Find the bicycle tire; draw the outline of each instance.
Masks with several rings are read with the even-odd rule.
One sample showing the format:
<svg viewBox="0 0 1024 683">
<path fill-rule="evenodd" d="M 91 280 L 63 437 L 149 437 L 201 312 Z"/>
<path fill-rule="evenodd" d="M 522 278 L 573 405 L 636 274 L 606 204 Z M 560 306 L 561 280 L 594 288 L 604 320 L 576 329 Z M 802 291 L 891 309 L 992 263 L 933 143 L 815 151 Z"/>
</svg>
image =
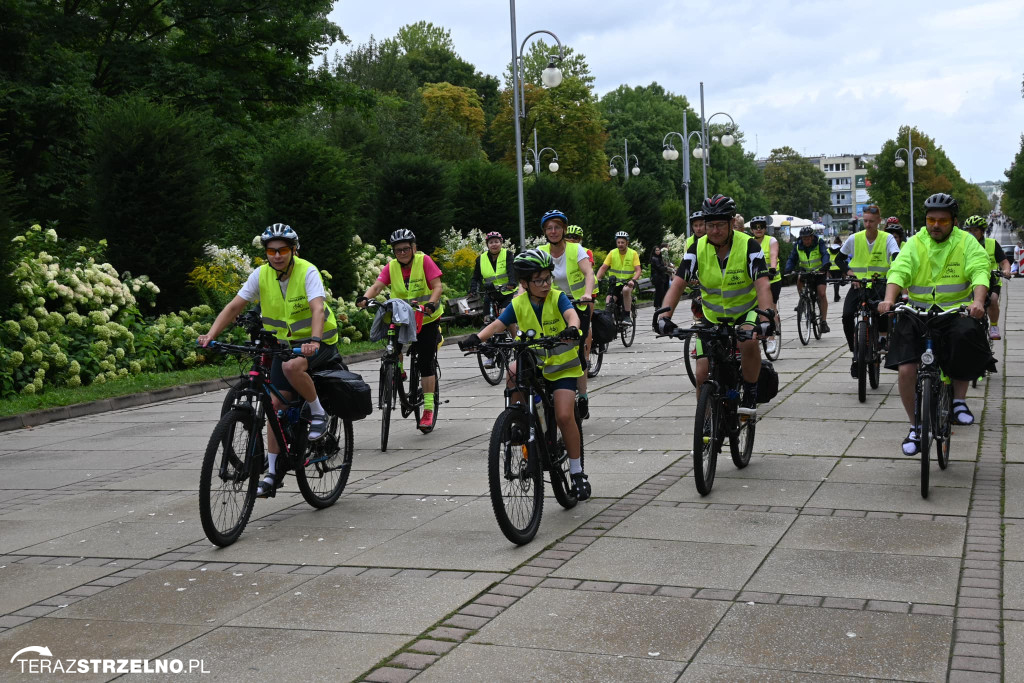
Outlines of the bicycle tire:
<svg viewBox="0 0 1024 683">
<path fill-rule="evenodd" d="M 739 424 L 735 430 L 730 434 L 730 452 L 733 462 L 737 469 L 743 469 L 748 465 L 752 454 L 753 446 L 756 433 L 756 418 L 754 419 L 749 419 L 744 423 Z"/>
<path fill-rule="evenodd" d="M 939 399 L 936 406 L 936 431 L 937 435 L 936 458 L 940 469 L 944 470 L 948 467 L 951 448 L 952 416 L 952 403 L 953 399 L 952 392 L 952 384 L 942 383 L 939 392 Z"/>
<path fill-rule="evenodd" d="M 929 464 L 932 435 L 930 431 L 933 427 L 931 420 L 933 415 L 932 397 L 932 384 L 930 376 L 920 377 L 918 398 L 919 422 L 921 477 L 921 494 L 923 498 L 928 498 L 929 486 L 930 464 Z"/>
<path fill-rule="evenodd" d="M 868 330 L 867 326 L 863 320 L 857 322 L 856 329 L 856 366 L 858 399 L 860 403 L 866 403 L 866 392 L 867 384 L 869 348 L 868 341 Z"/>
<path fill-rule="evenodd" d="M 802 345 L 808 345 L 811 337 L 811 322 L 809 314 L 807 311 L 808 305 L 806 299 L 802 299 L 798 305 L 797 316 L 798 335 Z"/>
<path fill-rule="evenodd" d="M 720 442 L 719 438 L 721 401 L 717 395 L 716 388 L 709 382 L 703 385 L 697 404 L 695 421 L 693 454 L 694 466 L 693 474 L 697 491 L 702 496 L 709 495 L 713 485 Z"/>
<path fill-rule="evenodd" d="M 508 408 L 498 415 L 492 430 L 488 453 L 488 482 L 491 501 L 497 523 L 504 536 L 511 542 L 520 545 L 530 542 L 537 533 L 543 512 L 544 489 L 543 470 L 539 462 L 531 463 L 530 458 L 537 459 L 536 445 L 528 444 L 530 428 L 528 417 L 522 409 Z"/>
<path fill-rule="evenodd" d="M 221 406 L 220 416 L 222 417 L 228 413 L 234 406 L 239 396 L 245 387 L 245 379 L 240 377 L 237 382 L 229 387 Z"/>
<path fill-rule="evenodd" d="M 696 388 L 695 366 L 696 358 L 691 359 L 691 346 L 695 346 L 694 335 L 688 334 L 684 342 L 684 363 L 687 375 L 692 386 Z"/>
<path fill-rule="evenodd" d="M 634 301 L 628 317 L 620 329 L 620 334 L 621 340 L 625 348 L 629 348 L 634 342 L 636 330 L 636 302 Z"/>
<path fill-rule="evenodd" d="M 381 412 L 381 452 L 386 452 L 388 444 L 391 418 L 396 393 L 395 384 L 395 377 L 396 365 L 392 362 L 386 361 L 381 364 L 379 382 L 379 408 Z"/>
<path fill-rule="evenodd" d="M 225 547 L 235 542 L 241 535 L 252 513 L 263 463 L 263 435 L 254 431 L 254 413 L 246 409 L 233 409 L 220 418 L 210 437 L 201 466 L 199 496 L 200 520 L 206 537 L 216 546 Z M 225 515 L 238 513 L 230 519 Z M 239 446 L 244 450 L 239 455 Z"/>
<path fill-rule="evenodd" d="M 353 425 L 350 420 L 331 415 L 327 433 L 319 440 L 308 444 L 303 466 L 296 466 L 295 473 L 298 487 L 305 501 L 316 509 L 324 509 L 334 504 L 340 496 L 346 486 L 351 470 L 354 447 Z"/>
<path fill-rule="evenodd" d="M 597 377 L 601 369 L 603 362 L 603 357 L 605 350 L 605 345 L 592 340 L 589 356 L 588 354 L 588 363 L 587 374 L 588 378 Z"/>
<path fill-rule="evenodd" d="M 762 338 L 761 340 L 763 352 L 768 359 L 772 361 L 777 361 L 781 354 L 782 340 L 781 316 L 776 322 L 776 332 L 774 336 L 776 344 L 774 353 L 768 353 L 768 338 Z"/>
<path fill-rule="evenodd" d="M 872 353 L 872 360 L 868 366 L 868 375 L 869 385 L 873 390 L 878 388 L 880 384 L 881 355 L 877 350 Z"/>
<path fill-rule="evenodd" d="M 564 443 L 564 438 L 559 430 L 558 446 L 561 456 L 559 462 L 552 462 L 549 469 L 552 489 L 557 502 L 565 509 L 571 509 L 577 505 L 578 500 L 571 484 L 569 461 L 567 450 Z M 576 412 L 576 422 L 580 435 L 580 466 L 584 467 L 584 449 L 582 433 L 582 421 L 579 416 L 577 407 Z"/>
<path fill-rule="evenodd" d="M 440 376 L 440 366 L 435 358 L 434 368 L 435 374 L 434 373 L 435 387 L 433 392 L 434 400 L 433 419 L 429 427 L 420 431 L 425 434 L 432 432 L 436 425 L 440 404 L 439 396 Z M 413 410 L 417 426 L 418 426 L 422 413 L 424 404 L 421 400 L 414 403 Z"/>
<path fill-rule="evenodd" d="M 487 369 L 484 364 L 487 357 L 482 351 L 477 351 L 477 357 L 478 365 L 483 376 L 486 382 L 494 387 L 500 384 L 504 376 L 505 370 L 504 355 L 500 352 L 494 354 L 493 361 L 493 366 Z M 508 336 L 503 333 L 500 335 L 495 335 L 496 338 L 503 339 Z"/>
<path fill-rule="evenodd" d="M 815 297 L 809 300 L 810 313 L 809 317 L 811 324 L 811 328 L 815 339 L 820 341 L 822 334 L 820 328 L 820 314 L 817 312 L 818 308 Z"/>
</svg>

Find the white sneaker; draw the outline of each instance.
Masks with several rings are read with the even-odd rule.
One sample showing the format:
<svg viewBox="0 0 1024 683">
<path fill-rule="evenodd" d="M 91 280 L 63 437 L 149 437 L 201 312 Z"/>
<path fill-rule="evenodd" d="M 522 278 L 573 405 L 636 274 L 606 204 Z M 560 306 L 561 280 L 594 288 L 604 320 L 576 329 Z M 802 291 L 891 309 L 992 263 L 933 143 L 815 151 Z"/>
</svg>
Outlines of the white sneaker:
<svg viewBox="0 0 1024 683">
<path fill-rule="evenodd" d="M 492 369 L 495 365 L 494 358 L 485 357 L 483 361 L 483 367 L 487 369 Z"/>
<path fill-rule="evenodd" d="M 766 344 L 766 354 L 771 355 L 775 353 L 777 349 L 777 341 L 773 339 L 769 339 Z"/>
</svg>

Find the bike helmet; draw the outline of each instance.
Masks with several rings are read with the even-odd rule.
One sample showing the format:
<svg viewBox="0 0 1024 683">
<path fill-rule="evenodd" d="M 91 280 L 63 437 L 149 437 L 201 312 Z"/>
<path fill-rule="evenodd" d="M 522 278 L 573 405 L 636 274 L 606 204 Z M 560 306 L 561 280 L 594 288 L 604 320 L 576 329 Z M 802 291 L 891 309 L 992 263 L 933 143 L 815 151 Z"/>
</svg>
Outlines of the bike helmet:
<svg viewBox="0 0 1024 683">
<path fill-rule="evenodd" d="M 814 230 L 810 226 L 806 226 L 801 229 L 799 235 L 802 238 L 806 236 L 814 236 Z"/>
<path fill-rule="evenodd" d="M 931 210 L 940 210 L 949 211 L 955 219 L 958 214 L 959 206 L 957 200 L 949 194 L 943 193 L 936 193 L 926 199 L 924 205 L 926 211 Z"/>
<path fill-rule="evenodd" d="M 295 250 L 299 249 L 299 238 L 297 234 L 289 225 L 281 223 L 275 223 L 264 230 L 260 237 L 261 244 L 265 247 L 268 242 L 274 240 L 283 240 L 290 243 Z"/>
<path fill-rule="evenodd" d="M 517 255 L 514 260 L 514 267 L 518 278 L 523 279 L 528 279 L 531 274 L 545 270 L 553 270 L 554 266 L 553 260 L 547 252 L 536 249 L 529 249 Z"/>
<path fill-rule="evenodd" d="M 553 209 L 555 210 L 550 210 L 543 214 L 540 220 L 540 225 L 543 230 L 546 221 L 553 219 L 557 219 L 561 221 L 563 225 L 563 227 L 568 225 L 568 220 L 565 214 L 561 210 Z"/>
<path fill-rule="evenodd" d="M 491 231 L 485 234 L 485 243 L 493 238 L 495 238 L 504 241 L 504 239 L 501 233 L 497 231 Z"/>
<path fill-rule="evenodd" d="M 689 222 L 691 223 L 697 220 L 703 220 L 704 216 L 702 210 L 696 210 L 691 213 L 689 217 Z"/>
<path fill-rule="evenodd" d="M 987 230 L 987 221 L 983 216 L 977 215 L 973 215 L 965 220 L 964 228 L 967 229 Z"/>
<path fill-rule="evenodd" d="M 724 218 L 731 219 L 736 215 L 736 207 L 733 199 L 725 195 L 717 194 L 712 197 L 705 200 L 702 206 L 702 211 L 706 219 Z"/>
<path fill-rule="evenodd" d="M 566 229 L 566 236 L 572 236 L 579 237 L 581 240 L 583 237 L 583 230 L 580 226 L 576 225 L 569 225 Z"/>
<path fill-rule="evenodd" d="M 886 219 L 885 225 L 887 230 L 893 226 L 900 226 L 900 222 L 898 218 L 894 216 L 891 216 Z"/>
<path fill-rule="evenodd" d="M 618 231 L 615 235 L 615 239 L 618 240 L 616 239 L 622 238 L 628 241 L 629 241 L 629 234 L 625 231 Z"/>
<path fill-rule="evenodd" d="M 390 234 L 389 243 L 391 245 L 402 242 L 407 242 L 416 243 L 416 236 L 410 229 L 399 229 Z"/>
<path fill-rule="evenodd" d="M 768 224 L 768 219 L 764 216 L 754 216 L 750 221 L 750 226 L 752 230 L 757 226 L 762 226 L 767 228 Z"/>
</svg>

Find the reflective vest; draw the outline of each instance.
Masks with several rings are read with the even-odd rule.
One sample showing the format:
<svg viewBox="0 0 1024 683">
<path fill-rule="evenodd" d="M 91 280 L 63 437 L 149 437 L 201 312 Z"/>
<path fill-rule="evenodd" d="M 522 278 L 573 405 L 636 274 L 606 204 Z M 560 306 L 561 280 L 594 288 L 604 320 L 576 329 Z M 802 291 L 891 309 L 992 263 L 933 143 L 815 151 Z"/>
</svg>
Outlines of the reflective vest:
<svg viewBox="0 0 1024 683">
<path fill-rule="evenodd" d="M 263 326 L 273 331 L 278 339 L 284 341 L 307 338 L 312 335 L 312 317 L 305 285 L 306 274 L 313 264 L 295 256 L 284 298 L 281 294 L 281 290 L 276 271 L 266 264 L 260 267 L 259 276 L 260 304 Z M 336 317 L 328 304 L 324 301 L 325 320 L 321 336 L 323 344 L 336 344 L 338 334 Z"/>
<path fill-rule="evenodd" d="M 401 270 L 401 265 L 397 259 L 392 259 L 389 264 L 390 284 L 391 297 L 423 305 L 431 299 L 432 291 L 427 282 L 424 270 L 424 254 L 417 251 L 414 255 L 411 267 L 408 284 L 405 283 Z M 443 306 L 439 300 L 436 311 L 429 316 L 424 313 L 423 324 L 427 324 L 439 318 L 443 311 Z"/>
<path fill-rule="evenodd" d="M 798 253 L 800 271 L 804 272 L 817 271 L 822 265 L 822 256 L 820 252 L 819 242 L 812 245 L 813 248 L 811 254 L 804 251 L 802 241 L 795 245 Z"/>
<path fill-rule="evenodd" d="M 965 270 L 967 257 L 966 248 L 969 240 L 976 239 L 968 233 L 955 228 L 948 239 L 953 241 L 949 246 L 945 261 L 937 277 L 933 278 L 933 269 L 931 253 L 931 240 L 918 239 L 928 233 L 923 230 L 905 244 L 904 249 L 914 249 L 918 266 L 907 288 L 909 304 L 926 311 L 934 304 L 945 310 L 956 308 L 963 304 L 970 304 L 973 300 L 973 286 Z"/>
<path fill-rule="evenodd" d="M 995 248 L 996 242 L 994 238 L 985 238 L 984 246 L 990 262 L 990 269 L 997 269 L 998 265 L 995 259 Z"/>
<path fill-rule="evenodd" d="M 578 262 L 581 245 L 576 243 L 564 242 L 565 248 L 564 258 L 565 256 L 566 277 L 570 291 L 564 292 L 572 299 L 579 299 L 584 295 L 586 275 L 579 267 Z M 551 250 L 551 246 L 549 242 L 539 247 L 540 250 L 550 254 Z M 553 291 L 558 291 L 558 286 L 552 288 Z M 586 305 L 576 307 L 582 309 L 587 306 Z"/>
<path fill-rule="evenodd" d="M 701 238 L 697 244 L 698 277 L 702 296 L 702 303 L 704 315 L 711 323 L 717 323 L 721 317 L 738 318 L 756 307 L 757 298 L 754 283 L 750 275 L 747 255 L 749 235 L 733 231 L 732 244 L 724 271 L 721 267 L 715 247 L 708 240 L 706 236 Z"/>
<path fill-rule="evenodd" d="M 828 249 L 831 257 L 830 266 L 830 271 L 838 271 L 840 270 L 839 266 L 836 261 L 836 257 L 840 252 L 840 248 L 835 248 L 829 247 Z"/>
<path fill-rule="evenodd" d="M 639 254 L 633 249 L 627 248 L 626 254 L 622 255 L 617 248 L 608 254 L 610 260 L 609 273 L 621 281 L 632 279 L 635 271 L 635 267 L 639 262 Z"/>
<path fill-rule="evenodd" d="M 532 329 L 537 336 L 556 336 L 568 327 L 558 306 L 558 299 L 561 292 L 552 286 L 542 306 L 542 320 L 538 321 L 528 293 L 521 294 L 513 298 L 512 304 L 520 330 L 525 332 Z M 579 377 L 583 374 L 577 346 L 563 342 L 552 349 L 543 351 L 544 357 L 542 372 L 545 379 L 552 381 L 564 378 Z"/>
<path fill-rule="evenodd" d="M 696 238 L 694 234 L 690 234 L 685 241 L 684 249 L 684 253 L 689 251 L 689 249 L 693 244 Z"/>
<path fill-rule="evenodd" d="M 771 269 L 770 245 L 772 237 L 768 235 L 763 235 L 761 242 L 761 247 L 764 254 L 766 262 Z M 782 278 L 781 268 L 776 267 L 777 271 L 775 277 L 770 280 L 771 283 L 780 282 Z"/>
<path fill-rule="evenodd" d="M 887 274 L 890 266 L 887 249 L 888 233 L 882 230 L 878 230 L 876 238 L 871 248 L 868 248 L 866 231 L 855 232 L 853 249 L 854 253 L 849 264 L 849 271 L 853 273 L 860 278 L 868 278 L 875 274 L 883 276 Z"/>
<path fill-rule="evenodd" d="M 496 288 L 500 288 L 508 284 L 509 280 L 509 276 L 506 270 L 507 262 L 507 252 L 503 247 L 498 253 L 495 266 L 492 266 L 490 262 L 489 253 L 481 254 L 479 258 L 481 275 L 482 276 L 484 285 L 491 285 Z"/>
</svg>

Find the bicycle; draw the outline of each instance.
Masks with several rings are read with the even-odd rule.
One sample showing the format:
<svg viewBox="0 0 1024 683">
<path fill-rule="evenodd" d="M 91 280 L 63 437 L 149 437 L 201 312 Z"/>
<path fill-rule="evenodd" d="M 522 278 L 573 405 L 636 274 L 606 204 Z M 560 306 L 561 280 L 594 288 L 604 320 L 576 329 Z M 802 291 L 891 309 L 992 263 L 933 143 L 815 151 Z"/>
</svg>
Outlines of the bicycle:
<svg viewBox="0 0 1024 683">
<path fill-rule="evenodd" d="M 817 286 L 819 278 L 809 278 L 811 282 L 805 282 L 800 292 L 797 310 L 797 324 L 799 339 L 804 346 L 808 345 L 812 335 L 817 340 L 821 340 L 820 319 L 818 308 Z M 814 271 L 800 272 L 801 279 L 808 275 L 820 275 L 825 284 L 845 283 L 845 279 L 829 279 L 822 274 Z"/>
<path fill-rule="evenodd" d="M 985 314 L 982 320 L 985 337 L 989 346 L 990 354 L 994 352 L 994 340 L 989 336 L 990 320 L 988 312 L 991 301 L 986 297 L 984 306 L 985 310 Z M 992 269 L 990 277 L 990 291 L 999 278 L 1003 278 L 1009 280 L 1010 278 L 1004 275 L 1000 269 Z M 979 377 L 971 380 L 971 384 L 972 388 L 977 388 L 978 383 L 988 375 L 987 371 Z"/>
<path fill-rule="evenodd" d="M 726 436 L 729 437 L 731 458 L 738 469 L 745 468 L 749 463 L 755 438 L 758 419 L 756 408 L 744 408 L 739 406 L 743 385 L 740 359 L 738 353 L 738 342 L 754 338 L 755 331 L 737 329 L 737 320 L 722 318 L 718 323 L 698 322 L 688 329 L 678 328 L 666 335 L 679 339 L 697 336 L 701 341 L 704 353 L 709 361 L 709 377 L 699 390 L 693 438 L 694 479 L 698 493 L 703 497 L 711 493 L 717 466 L 717 459 Z M 655 312 L 655 319 L 670 309 L 664 308 Z M 754 309 L 760 315 L 769 317 L 770 312 Z"/>
<path fill-rule="evenodd" d="M 273 495 L 288 471 L 293 471 L 303 498 L 314 508 L 323 509 L 334 504 L 345 488 L 351 470 L 354 445 L 352 421 L 328 413 L 328 428 L 324 436 L 313 443 L 307 441 L 310 413 L 304 399 L 286 400 L 269 380 L 270 369 L 275 357 L 292 358 L 300 355 L 299 350 L 282 347 L 273 332 L 261 329 L 250 343 L 238 345 L 212 341 L 207 348 L 224 353 L 253 357 L 252 368 L 233 405 L 219 420 L 209 440 L 201 466 L 199 500 L 201 523 L 207 538 L 217 546 L 224 547 L 234 543 L 244 531 L 252 512 L 261 476 L 265 466 L 263 429 L 267 422 L 283 452 L 278 456 Z M 278 412 L 273 409 L 272 394 L 286 407 Z"/>
<path fill-rule="evenodd" d="M 628 316 L 624 310 L 621 291 L 625 283 L 620 283 L 615 276 L 609 276 L 608 281 L 608 293 L 613 298 L 606 309 L 612 312 L 623 346 L 629 348 L 633 343 L 636 331 L 637 303 L 635 297 Z"/>
<path fill-rule="evenodd" d="M 509 360 L 508 354 L 500 349 L 489 356 L 482 351 L 477 353 L 478 366 L 485 380 L 492 386 L 497 386 L 503 379 Z M 488 324 L 498 317 L 512 297 L 515 291 L 505 293 L 492 285 L 486 285 L 484 293 L 485 306 L 484 323 Z M 508 337 L 508 332 L 501 332 L 501 336 Z M 489 359 L 491 362 L 490 366 L 485 362 Z"/>
<path fill-rule="evenodd" d="M 865 290 L 857 309 L 857 320 L 855 328 L 855 361 L 857 365 L 858 399 L 861 403 L 866 402 L 866 390 L 868 383 L 873 390 L 879 387 L 882 352 L 878 323 L 877 304 L 880 298 L 870 298 L 869 292 L 877 292 L 880 286 L 884 293 L 887 278 L 877 274 L 870 277 L 857 280 Z"/>
<path fill-rule="evenodd" d="M 568 452 L 555 419 L 553 395 L 547 386 L 542 373 L 543 360 L 538 356 L 538 350 L 549 351 L 566 344 L 566 340 L 559 337 L 538 337 L 520 332 L 517 339 L 491 339 L 481 345 L 507 349 L 517 366 L 514 387 L 505 389 L 505 408 L 496 420 L 492 429 L 488 453 L 488 484 L 493 509 L 499 528 L 508 540 L 518 545 L 526 544 L 534 538 L 539 528 L 543 510 L 544 492 L 544 471 L 548 472 L 552 489 L 557 502 L 565 509 L 572 509 L 579 502 L 570 481 Z M 577 409 L 575 418 L 580 434 L 580 465 L 583 465 L 582 421 Z M 513 397 L 518 394 L 523 402 L 513 402 Z"/>
<path fill-rule="evenodd" d="M 418 425 L 424 404 L 424 399 L 417 360 L 418 353 L 415 347 L 411 347 L 408 373 L 403 367 L 403 354 L 398 338 L 399 325 L 390 321 L 385 338 L 386 342 L 380 365 L 378 407 L 381 412 L 381 452 L 386 452 L 389 438 L 391 414 L 397 404 L 404 419 L 413 414 Z M 440 405 L 439 390 L 441 375 L 439 365 L 435 357 L 435 380 L 433 422 L 423 433 L 430 433 L 436 425 Z M 374 301 L 369 301 L 366 308 L 385 308 L 389 314 L 393 305 L 389 302 L 381 303 Z M 408 378 L 409 386 L 407 391 L 403 383 Z"/>
</svg>

